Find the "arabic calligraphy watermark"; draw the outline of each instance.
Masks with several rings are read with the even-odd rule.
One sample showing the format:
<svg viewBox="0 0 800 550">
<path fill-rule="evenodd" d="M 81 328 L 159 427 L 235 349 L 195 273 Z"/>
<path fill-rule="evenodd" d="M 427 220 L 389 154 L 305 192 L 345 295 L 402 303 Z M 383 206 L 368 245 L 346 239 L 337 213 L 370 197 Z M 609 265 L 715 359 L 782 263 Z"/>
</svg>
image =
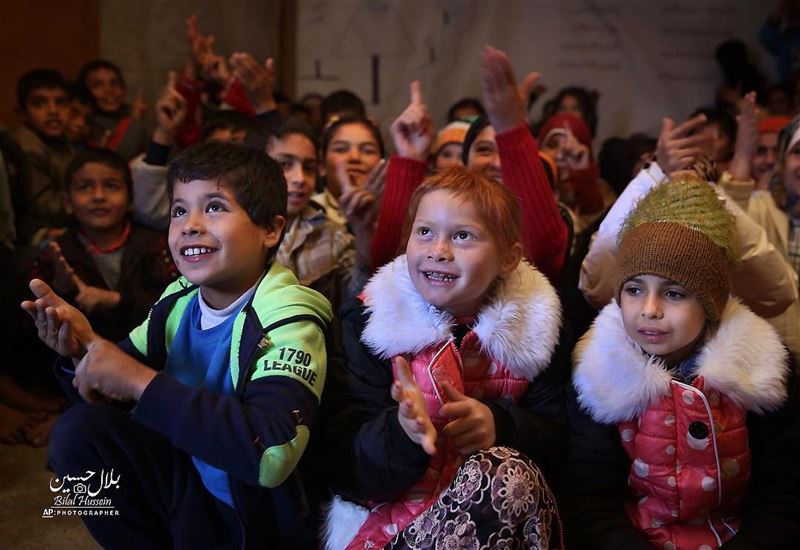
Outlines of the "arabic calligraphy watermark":
<svg viewBox="0 0 800 550">
<path fill-rule="evenodd" d="M 53 505 L 43 510 L 42 518 L 48 519 L 59 516 L 118 516 L 120 512 L 113 506 L 111 496 L 114 490 L 119 488 L 120 475 L 115 476 L 113 468 L 107 472 L 104 468 L 99 473 L 88 469 L 83 476 L 65 475 L 61 478 L 51 478 L 49 485 L 50 493 L 57 493 L 53 498 Z"/>
</svg>

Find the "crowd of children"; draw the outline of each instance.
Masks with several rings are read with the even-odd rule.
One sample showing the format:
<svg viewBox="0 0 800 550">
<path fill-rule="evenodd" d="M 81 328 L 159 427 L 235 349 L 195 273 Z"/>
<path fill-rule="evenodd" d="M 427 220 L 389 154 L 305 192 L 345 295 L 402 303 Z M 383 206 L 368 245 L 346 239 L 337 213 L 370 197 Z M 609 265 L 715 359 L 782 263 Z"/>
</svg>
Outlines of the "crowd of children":
<svg viewBox="0 0 800 550">
<path fill-rule="evenodd" d="M 113 468 L 123 481 L 111 498 L 119 516 L 82 517 L 94 539 L 107 548 L 665 548 L 792 548 L 800 534 L 800 404 L 795 371 L 800 352 L 800 117 L 771 111 L 743 84 L 681 123 L 664 118 L 659 137 L 612 138 L 596 149 L 598 93 L 575 86 L 562 89 L 532 123 L 529 108 L 542 89 L 534 72 L 517 84 L 509 56 L 487 45 L 480 57 L 481 97 L 455 101 L 438 132 L 419 81 L 410 83 L 410 103 L 389 128 L 392 155 L 358 96 L 346 89 L 288 104 L 274 86 L 273 59 L 260 62 L 243 51 L 221 56 L 194 16 L 186 20 L 191 59 L 180 74 L 170 71 L 148 134 L 142 98 L 127 104 L 124 74 L 109 60 L 89 61 L 71 84 L 55 69 L 34 69 L 19 78 L 16 101 L 24 123 L 0 140 L 0 248 L 9 265 L 0 298 L 6 346 L 0 373 L 0 442 L 49 445 L 50 464 L 57 477 Z"/>
</svg>

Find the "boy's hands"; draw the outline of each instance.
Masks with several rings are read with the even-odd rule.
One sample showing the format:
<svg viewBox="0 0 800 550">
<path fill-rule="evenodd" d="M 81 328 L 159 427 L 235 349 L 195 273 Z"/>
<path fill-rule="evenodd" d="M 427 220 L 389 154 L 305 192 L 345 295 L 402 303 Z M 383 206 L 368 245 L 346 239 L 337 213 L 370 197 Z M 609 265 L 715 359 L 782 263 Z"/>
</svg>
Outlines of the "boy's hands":
<svg viewBox="0 0 800 550">
<path fill-rule="evenodd" d="M 391 396 L 399 404 L 398 417 L 401 426 L 408 437 L 414 442 L 420 445 L 427 454 L 432 455 L 436 453 L 436 444 L 437 434 L 428 414 L 424 398 L 417 384 L 412 375 L 408 362 L 401 356 L 397 356 L 394 361 L 396 366 L 396 378 L 391 388 Z"/>
<path fill-rule="evenodd" d="M 95 311 L 111 309 L 119 305 L 121 298 L 121 294 L 115 291 L 87 285 L 79 278 L 76 276 L 78 292 L 75 299 L 80 309 L 84 311 L 88 314 L 94 313 Z"/>
<path fill-rule="evenodd" d="M 81 358 L 86 354 L 87 347 L 97 338 L 85 316 L 77 309 L 69 304 L 60 297 L 45 283 L 38 279 L 33 279 L 30 283 L 30 287 L 36 297 L 35 301 L 25 300 L 20 306 L 33 318 L 36 325 L 39 338 L 49 347 L 64 357 Z"/>
<path fill-rule="evenodd" d="M 212 35 L 205 36 L 200 33 L 197 23 L 197 15 L 192 15 L 187 18 L 187 37 L 189 41 L 195 63 L 201 72 L 209 79 L 220 84 L 224 84 L 228 79 L 230 75 L 226 61 L 221 55 L 215 54 L 213 50 L 214 38 Z"/>
<path fill-rule="evenodd" d="M 498 134 L 513 128 L 527 120 L 527 101 L 529 96 L 534 89 L 541 75 L 536 72 L 529 73 L 525 78 L 521 86 L 517 87 L 512 66 L 506 53 L 487 45 L 482 52 L 481 83 L 483 102 L 490 122 Z"/>
<path fill-rule="evenodd" d="M 493 413 L 489 407 L 480 401 L 466 396 L 454 388 L 450 383 L 445 381 L 442 385 L 448 401 L 441 409 L 440 414 L 453 418 L 443 429 L 443 435 L 453 438 L 456 449 L 464 456 L 468 455 L 495 445 L 496 439 L 496 433 Z"/>
<path fill-rule="evenodd" d="M 149 107 L 144 98 L 143 93 L 143 89 L 139 86 L 137 93 L 132 102 L 131 107 L 131 117 L 134 119 L 139 120 L 143 119 L 147 112 Z"/>
<path fill-rule="evenodd" d="M 145 388 L 156 375 L 156 372 L 137 361 L 121 350 L 113 343 L 101 338 L 97 337 L 88 345 L 86 353 L 76 367 L 73 385 L 87 402 L 94 403 L 101 403 L 109 400 L 125 402 L 132 401 L 138 401 Z"/>
<path fill-rule="evenodd" d="M 734 155 L 729 168 L 732 178 L 737 181 L 746 181 L 751 179 L 751 164 L 756 152 L 758 144 L 758 118 L 755 92 L 749 92 L 744 97 L 738 119 L 738 124 Z"/>
<path fill-rule="evenodd" d="M 250 102 L 255 110 L 256 114 L 266 113 L 278 108 L 273 96 L 274 76 L 274 60 L 268 57 L 263 65 L 259 64 L 249 53 L 232 53 L 230 60 L 230 65 L 233 71 L 233 75 L 240 81 Z"/>
<path fill-rule="evenodd" d="M 707 121 L 705 115 L 700 114 L 676 127 L 673 121 L 667 117 L 663 119 L 657 147 L 656 160 L 663 173 L 668 177 L 679 171 L 685 170 L 692 166 L 698 157 L 706 152 L 707 146 L 707 137 L 701 133 L 689 135 L 693 130 L 698 129 Z"/>
<path fill-rule="evenodd" d="M 168 146 L 172 146 L 175 141 L 175 137 L 179 129 L 185 120 L 187 115 L 187 103 L 185 99 L 176 89 L 176 73 L 173 71 L 169 71 L 167 85 L 162 95 L 156 104 L 156 109 L 157 127 L 153 135 L 153 141 L 161 145 Z"/>
<path fill-rule="evenodd" d="M 361 266 L 370 266 L 371 244 L 375 223 L 377 219 L 383 194 L 386 172 L 386 161 L 382 159 L 372 170 L 362 186 L 355 186 L 347 172 L 346 163 L 342 162 L 336 166 L 337 176 L 342 192 L 338 200 L 340 206 L 355 237 L 357 260 Z"/>
<path fill-rule="evenodd" d="M 54 273 L 52 284 L 54 290 L 59 293 L 65 294 L 74 292 L 77 288 L 76 275 L 73 269 L 64 257 L 59 244 L 55 241 L 50 241 L 48 245 L 49 249 L 49 257 Z"/>
<path fill-rule="evenodd" d="M 423 162 L 427 161 L 434 134 L 434 128 L 426 105 L 422 99 L 421 85 L 419 81 L 413 81 L 410 85 L 410 92 L 411 100 L 408 106 L 392 124 L 390 129 L 397 154 L 401 157 L 413 159 Z"/>
</svg>

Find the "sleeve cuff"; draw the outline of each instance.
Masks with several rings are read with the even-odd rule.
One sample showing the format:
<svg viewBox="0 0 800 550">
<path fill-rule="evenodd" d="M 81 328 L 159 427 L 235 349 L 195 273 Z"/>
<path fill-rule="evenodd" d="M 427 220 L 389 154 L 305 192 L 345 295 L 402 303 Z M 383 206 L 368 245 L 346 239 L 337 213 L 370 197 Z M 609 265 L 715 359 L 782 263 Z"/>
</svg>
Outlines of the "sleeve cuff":
<svg viewBox="0 0 800 550">
<path fill-rule="evenodd" d="M 150 140 L 148 144 L 146 154 L 144 160 L 146 164 L 157 166 L 167 166 L 171 147 L 156 143 L 155 141 Z"/>
</svg>

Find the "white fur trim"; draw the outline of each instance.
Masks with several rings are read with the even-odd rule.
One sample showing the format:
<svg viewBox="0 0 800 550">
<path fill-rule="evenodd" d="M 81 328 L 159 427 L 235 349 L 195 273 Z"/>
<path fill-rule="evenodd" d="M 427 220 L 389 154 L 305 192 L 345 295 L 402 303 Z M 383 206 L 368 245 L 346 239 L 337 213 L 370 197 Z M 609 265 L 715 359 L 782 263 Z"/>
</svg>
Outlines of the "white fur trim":
<svg viewBox="0 0 800 550">
<path fill-rule="evenodd" d="M 360 528 L 369 516 L 369 510 L 352 502 L 343 499 L 336 495 L 328 506 L 324 529 L 325 545 L 325 550 L 341 550 L 347 547 L 357 534 Z"/>
<path fill-rule="evenodd" d="M 558 341 L 561 322 L 561 311 L 558 296 L 549 281 L 537 270 L 529 264 L 520 261 L 519 266 L 505 278 L 495 291 L 491 302 L 479 312 L 474 330 L 485 353 L 501 362 L 516 376 L 532 380 L 547 367 Z M 364 289 L 365 303 L 371 315 L 361 339 L 372 351 L 384 358 L 406 353 L 414 354 L 451 337 L 452 316 L 425 302 L 415 288 L 408 274 L 406 256 L 402 255 L 379 270 Z"/>
<path fill-rule="evenodd" d="M 654 402 L 669 392 L 672 376 L 661 361 L 646 353 L 628 337 L 623 325 L 621 308 L 613 301 L 601 311 L 592 327 L 580 341 L 573 352 L 574 365 L 573 383 L 577 391 L 579 402 L 597 422 L 614 423 L 635 419 Z M 757 316 L 732 297 L 723 311 L 717 330 L 707 336 L 699 357 L 697 374 L 703 377 L 707 386 L 722 392 L 748 411 L 759 413 L 779 407 L 786 398 L 785 382 L 788 375 L 788 355 L 775 330 L 764 320 Z"/>
</svg>

